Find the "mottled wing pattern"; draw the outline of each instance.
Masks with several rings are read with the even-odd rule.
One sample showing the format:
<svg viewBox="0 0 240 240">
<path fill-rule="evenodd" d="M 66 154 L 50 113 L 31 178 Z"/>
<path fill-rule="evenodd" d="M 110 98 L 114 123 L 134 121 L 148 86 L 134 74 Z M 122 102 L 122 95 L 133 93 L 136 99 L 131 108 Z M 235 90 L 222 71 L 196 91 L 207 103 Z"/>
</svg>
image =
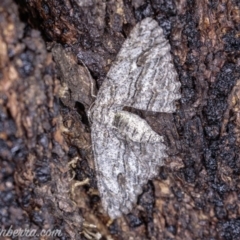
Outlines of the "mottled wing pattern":
<svg viewBox="0 0 240 240">
<path fill-rule="evenodd" d="M 97 171 L 98 187 L 104 208 L 112 219 L 119 217 L 123 213 L 128 213 L 137 200 L 137 196 L 141 193 L 143 184 L 156 175 L 158 171 L 158 167 L 163 164 L 163 158 L 166 157 L 165 152 L 166 147 L 163 143 L 163 138 L 150 129 L 150 134 L 153 138 L 148 141 L 144 135 L 145 140 L 136 142 L 133 141 L 134 137 L 130 134 L 130 137 L 119 129 L 103 128 L 101 124 L 96 124 L 92 130 L 93 131 L 92 135 L 93 141 L 97 143 L 92 146 L 95 154 L 95 162 Z M 141 128 L 136 125 L 135 130 L 141 134 Z M 152 141 L 156 137 L 156 141 Z M 142 118 L 141 120 L 145 122 Z"/>
<path fill-rule="evenodd" d="M 171 61 L 170 46 L 166 39 L 164 38 L 162 29 L 158 26 L 157 22 L 150 18 L 147 18 L 136 25 L 124 43 L 103 84 L 100 89 L 94 106 L 92 110 L 92 138 L 94 157 L 97 174 L 98 186 L 104 208 L 112 219 L 119 217 L 123 213 L 128 213 L 132 208 L 142 190 L 142 185 L 157 174 L 158 168 L 163 164 L 163 160 L 166 156 L 163 138 L 153 131 L 146 121 L 134 114 L 121 110 L 126 106 L 130 106 L 135 108 L 149 111 L 168 112 L 175 112 L 175 100 L 180 98 L 179 90 L 180 84 L 177 80 L 177 74 Z"/>
<path fill-rule="evenodd" d="M 116 104 L 133 107 L 137 109 L 159 112 L 174 112 L 176 108 L 175 105 L 175 101 L 180 98 L 180 83 L 177 79 L 177 73 L 172 62 L 172 57 L 170 53 L 170 46 L 163 34 L 163 30 L 159 27 L 157 22 L 151 18 L 147 18 L 137 24 L 130 34 L 129 38 L 124 43 L 115 61 L 107 75 L 107 80 L 115 84 L 116 88 Z"/>
</svg>

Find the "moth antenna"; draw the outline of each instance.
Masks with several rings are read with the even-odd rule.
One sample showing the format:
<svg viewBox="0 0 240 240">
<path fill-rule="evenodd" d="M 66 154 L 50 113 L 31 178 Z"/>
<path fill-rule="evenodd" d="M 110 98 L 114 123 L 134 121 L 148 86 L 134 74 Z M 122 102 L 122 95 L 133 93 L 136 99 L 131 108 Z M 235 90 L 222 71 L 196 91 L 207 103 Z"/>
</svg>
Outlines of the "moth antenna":
<svg viewBox="0 0 240 240">
<path fill-rule="evenodd" d="M 91 80 L 90 82 L 91 88 L 91 96 L 94 98 L 98 97 L 94 94 L 94 88 L 95 90 L 94 86 L 93 79 L 92 79 L 91 75 L 91 74 L 84 62 L 80 59 L 80 61 L 85 68 L 88 74 L 89 79 L 91 79 L 93 80 L 92 82 Z M 87 111 L 87 115 L 90 125 L 92 125 L 92 120 L 91 116 L 92 112 L 91 113 L 92 109 L 93 105 L 94 107 L 95 101 L 93 101 L 90 106 L 88 110 Z"/>
<path fill-rule="evenodd" d="M 94 98 L 98 97 L 94 94 L 94 86 L 93 81 L 90 82 L 91 86 L 91 96 Z M 89 79 L 93 79 L 92 78 L 91 74 L 84 62 L 80 59 L 80 61 L 83 65 L 87 71 Z"/>
<path fill-rule="evenodd" d="M 92 109 L 95 104 L 95 101 L 93 101 L 90 106 L 88 110 L 87 111 L 87 116 L 90 124 L 92 125 L 92 121 L 93 123 L 91 115 L 92 113 Z"/>
</svg>

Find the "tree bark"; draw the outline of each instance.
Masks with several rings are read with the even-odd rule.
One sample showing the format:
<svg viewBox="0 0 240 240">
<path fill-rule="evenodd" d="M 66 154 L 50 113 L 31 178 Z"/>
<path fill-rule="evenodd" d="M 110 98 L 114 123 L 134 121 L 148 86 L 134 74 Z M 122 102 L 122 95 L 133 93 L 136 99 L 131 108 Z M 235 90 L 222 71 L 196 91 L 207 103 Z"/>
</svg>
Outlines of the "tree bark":
<svg viewBox="0 0 240 240">
<path fill-rule="evenodd" d="M 240 6 L 238 1 L 209 1 L 121 0 L 113 1 L 43 0 L 17 1 L 22 21 L 19 21 L 17 6 L 11 1 L 3 0 L 0 4 L 0 94 L 0 122 L 1 192 L 0 203 L 1 225 L 7 229 L 9 226 L 42 229 L 61 229 L 64 238 L 77 239 L 123 239 L 238 239 L 240 232 L 239 186 L 240 160 L 240 37 L 239 33 L 240 17 Z M 99 89 L 125 38 L 136 23 L 149 15 L 158 21 L 170 43 L 174 61 L 180 79 L 182 96 L 175 114 L 136 112 L 142 115 L 156 132 L 163 136 L 169 148 L 165 166 L 160 169 L 158 177 L 147 184 L 138 199 L 138 203 L 131 213 L 112 222 L 103 210 L 97 191 L 96 178 L 91 149 L 90 124 L 86 114 L 86 106 L 81 101 L 78 91 L 54 63 L 50 51 L 56 41 L 63 46 L 76 74 L 80 71 L 85 78 L 78 80 L 79 92 L 85 84 L 84 79 L 93 78 Z M 69 96 L 66 91 L 75 93 Z"/>
</svg>

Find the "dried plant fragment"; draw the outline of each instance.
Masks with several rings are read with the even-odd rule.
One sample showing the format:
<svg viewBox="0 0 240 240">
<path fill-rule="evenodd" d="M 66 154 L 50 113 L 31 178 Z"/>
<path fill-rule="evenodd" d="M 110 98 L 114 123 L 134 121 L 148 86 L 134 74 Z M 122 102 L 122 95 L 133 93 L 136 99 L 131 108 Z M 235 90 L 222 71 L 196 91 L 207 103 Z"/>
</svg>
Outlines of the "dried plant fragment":
<svg viewBox="0 0 240 240">
<path fill-rule="evenodd" d="M 55 44 L 52 50 L 52 53 L 58 69 L 61 81 L 62 87 L 60 91 L 60 97 L 63 103 L 70 108 L 74 107 L 76 101 L 77 101 L 83 104 L 87 111 L 95 98 L 94 97 L 96 93 L 96 89 L 95 82 L 92 78 L 88 70 L 85 66 L 78 65 L 75 57 L 72 53 L 65 50 L 63 48 L 60 44 Z"/>
<path fill-rule="evenodd" d="M 170 52 L 170 46 L 157 22 L 150 18 L 146 18 L 135 26 L 130 35 L 125 41 L 119 53 L 99 91 L 97 97 L 95 104 L 92 110 L 92 141 L 95 165 L 97 173 L 98 186 L 104 208 L 112 219 L 119 217 L 124 213 L 128 213 L 132 208 L 142 190 L 142 185 L 155 176 L 158 172 L 158 167 L 163 165 L 163 158 L 167 156 L 165 152 L 166 148 L 163 142 L 163 137 L 154 132 L 145 120 L 134 114 L 121 110 L 126 106 L 148 111 L 163 112 L 172 113 L 176 110 L 175 101 L 180 98 L 179 88 L 180 84 L 177 80 L 177 74 L 173 64 Z"/>
</svg>

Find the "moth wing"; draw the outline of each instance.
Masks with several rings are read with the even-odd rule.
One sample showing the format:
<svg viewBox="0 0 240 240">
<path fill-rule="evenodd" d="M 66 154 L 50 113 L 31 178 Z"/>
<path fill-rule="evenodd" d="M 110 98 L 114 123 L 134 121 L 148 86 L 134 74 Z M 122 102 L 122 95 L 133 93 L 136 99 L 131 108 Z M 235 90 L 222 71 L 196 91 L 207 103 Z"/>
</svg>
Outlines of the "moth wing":
<svg viewBox="0 0 240 240">
<path fill-rule="evenodd" d="M 135 164 L 137 164 L 139 168 L 137 172 L 130 168 L 130 167 L 125 169 L 130 169 L 133 172 L 127 172 L 126 176 L 129 176 L 129 180 L 138 179 L 138 184 L 141 188 L 142 185 L 147 183 L 147 181 L 157 175 L 159 166 L 163 165 L 163 159 L 168 156 L 165 154 L 166 148 L 163 137 L 156 133 L 145 120 L 134 114 L 124 111 L 119 111 L 115 114 L 115 118 L 113 122 L 114 130 L 118 139 L 120 139 L 125 142 L 125 146 L 128 150 L 128 153 L 133 156 Z M 129 161 L 125 163 L 125 164 L 129 164 Z M 131 186 L 135 188 L 137 186 Z"/>
<path fill-rule="evenodd" d="M 163 165 L 163 159 L 165 156 L 165 150 L 166 148 L 161 137 L 154 132 L 147 123 L 146 121 L 133 114 L 121 110 L 119 118 L 122 118 L 124 123 L 128 122 L 127 125 L 117 125 L 113 127 L 108 127 L 99 123 L 92 126 L 93 149 L 95 158 L 95 163 L 97 171 L 98 188 L 101 196 L 102 202 L 104 208 L 112 219 L 116 218 L 131 211 L 133 204 L 135 204 L 138 196 L 142 191 L 142 186 L 147 183 L 147 181 L 157 175 L 159 166 Z M 139 132 L 135 135 L 127 132 L 128 128 L 134 129 Z M 142 135 L 143 142 L 139 141 L 139 137 L 136 135 Z M 148 130 L 151 130 L 151 136 L 146 135 Z M 140 126 L 135 123 L 140 120 L 141 122 Z"/>
<path fill-rule="evenodd" d="M 156 21 L 150 18 L 146 18 L 135 26 L 129 37 L 124 43 L 118 55 L 107 76 L 108 81 L 115 83 L 117 95 L 115 99 L 116 99 L 119 105 L 128 106 L 147 111 L 162 112 L 173 112 L 176 110 L 175 101 L 180 98 L 180 84 L 177 78 L 177 73 L 172 62 L 172 59 L 170 51 L 170 46 L 163 33 L 163 31 Z"/>
</svg>

